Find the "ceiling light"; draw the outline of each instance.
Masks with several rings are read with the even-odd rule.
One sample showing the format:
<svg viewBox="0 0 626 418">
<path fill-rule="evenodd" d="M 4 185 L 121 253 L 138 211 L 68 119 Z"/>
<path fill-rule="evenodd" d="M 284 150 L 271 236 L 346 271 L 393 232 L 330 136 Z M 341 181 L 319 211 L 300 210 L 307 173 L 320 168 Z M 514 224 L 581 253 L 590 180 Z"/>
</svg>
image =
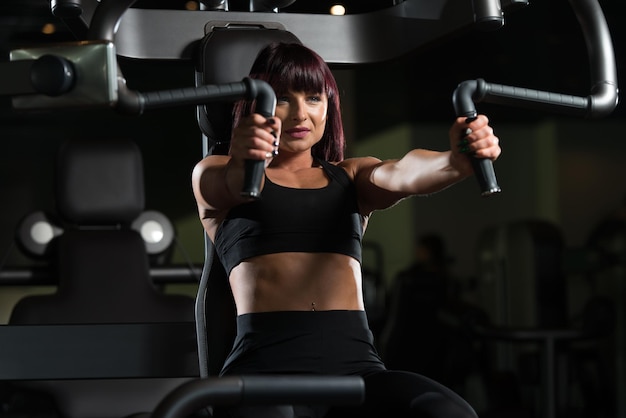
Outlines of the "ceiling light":
<svg viewBox="0 0 626 418">
<path fill-rule="evenodd" d="M 199 5 L 197 1 L 187 1 L 185 4 L 185 9 L 190 11 L 194 11 L 199 10 Z"/>
<path fill-rule="evenodd" d="M 335 4 L 337 5 L 333 5 L 330 9 L 330 14 L 333 15 L 345 15 L 346 11 L 345 7 L 344 6 L 340 4 Z"/>
<path fill-rule="evenodd" d="M 51 35 L 55 33 L 56 31 L 56 27 L 54 24 L 50 23 L 47 23 L 42 26 L 41 32 L 46 35 Z"/>
</svg>

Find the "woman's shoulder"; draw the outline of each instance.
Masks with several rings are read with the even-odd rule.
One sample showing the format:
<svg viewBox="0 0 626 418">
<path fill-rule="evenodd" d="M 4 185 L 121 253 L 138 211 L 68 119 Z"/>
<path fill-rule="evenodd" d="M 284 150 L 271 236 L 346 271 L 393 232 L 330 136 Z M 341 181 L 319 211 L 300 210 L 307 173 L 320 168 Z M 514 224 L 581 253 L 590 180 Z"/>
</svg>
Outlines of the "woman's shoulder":
<svg viewBox="0 0 626 418">
<path fill-rule="evenodd" d="M 382 161 L 378 158 L 369 156 L 370 157 L 356 157 L 344 159 L 343 161 L 332 163 L 344 169 L 348 173 L 349 177 L 353 180 L 357 177 L 357 175 L 365 170 L 371 169 Z"/>
<path fill-rule="evenodd" d="M 222 155 L 208 155 L 201 160 L 197 162 L 193 168 L 192 174 L 192 178 L 195 180 L 200 178 L 206 171 L 213 169 L 217 167 L 222 167 L 226 165 L 230 159 L 230 156 Z"/>
</svg>

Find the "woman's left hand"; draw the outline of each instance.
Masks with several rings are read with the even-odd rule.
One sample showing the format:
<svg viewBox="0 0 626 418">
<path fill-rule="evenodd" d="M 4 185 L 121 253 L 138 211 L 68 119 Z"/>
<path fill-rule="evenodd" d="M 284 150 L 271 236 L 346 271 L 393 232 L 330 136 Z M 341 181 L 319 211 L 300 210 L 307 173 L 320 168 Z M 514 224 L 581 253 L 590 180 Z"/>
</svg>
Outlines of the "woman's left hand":
<svg viewBox="0 0 626 418">
<path fill-rule="evenodd" d="M 473 156 L 477 158 L 486 158 L 492 160 L 496 160 L 501 153 L 501 149 L 499 145 L 499 138 L 494 134 L 493 129 L 489 124 L 488 118 L 484 115 L 478 115 L 476 119 L 468 123 L 466 117 L 458 117 L 450 128 L 449 133 L 450 144 L 452 153 L 451 164 L 462 173 L 472 173 L 472 168 L 471 163 L 468 157 Z"/>
</svg>

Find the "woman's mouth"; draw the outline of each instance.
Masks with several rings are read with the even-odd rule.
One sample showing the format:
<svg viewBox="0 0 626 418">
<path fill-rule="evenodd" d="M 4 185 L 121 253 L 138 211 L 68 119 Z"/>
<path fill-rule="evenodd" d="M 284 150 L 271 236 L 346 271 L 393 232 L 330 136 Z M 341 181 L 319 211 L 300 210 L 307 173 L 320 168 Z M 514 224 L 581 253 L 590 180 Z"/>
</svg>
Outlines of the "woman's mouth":
<svg viewBox="0 0 626 418">
<path fill-rule="evenodd" d="M 309 129 L 305 128 L 293 128 L 285 131 L 288 135 L 294 138 L 301 139 L 305 137 L 310 131 Z"/>
</svg>

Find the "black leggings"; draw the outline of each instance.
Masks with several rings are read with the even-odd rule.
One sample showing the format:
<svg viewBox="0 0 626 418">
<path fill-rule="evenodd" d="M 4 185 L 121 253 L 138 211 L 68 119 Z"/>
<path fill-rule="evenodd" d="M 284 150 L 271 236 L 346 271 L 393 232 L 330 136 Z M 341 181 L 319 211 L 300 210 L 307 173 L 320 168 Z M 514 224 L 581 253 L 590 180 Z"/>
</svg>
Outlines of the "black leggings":
<svg viewBox="0 0 626 418">
<path fill-rule="evenodd" d="M 361 375 L 365 384 L 365 403 L 356 407 L 295 406 L 259 407 L 255 406 L 231 408 L 227 411 L 216 410 L 215 417 L 244 418 L 380 418 L 394 417 L 455 418 L 476 418 L 476 414 L 471 406 L 458 395 L 443 385 L 416 373 L 387 370 L 376 352 L 365 314 L 361 311 L 323 311 L 319 312 L 275 312 L 238 316 L 238 336 L 221 375 L 280 374 L 292 373 L 301 374 L 345 375 Z"/>
</svg>

